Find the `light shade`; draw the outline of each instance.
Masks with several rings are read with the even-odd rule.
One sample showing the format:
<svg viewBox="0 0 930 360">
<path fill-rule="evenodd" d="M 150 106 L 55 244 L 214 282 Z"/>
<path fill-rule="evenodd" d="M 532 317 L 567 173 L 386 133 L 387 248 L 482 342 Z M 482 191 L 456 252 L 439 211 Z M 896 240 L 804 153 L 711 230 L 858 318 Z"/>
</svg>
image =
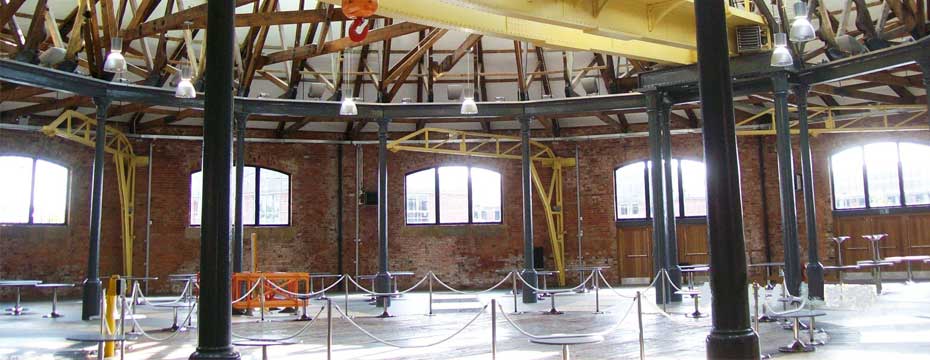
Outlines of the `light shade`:
<svg viewBox="0 0 930 360">
<path fill-rule="evenodd" d="M 192 82 L 188 79 L 181 79 L 176 87 L 175 98 L 191 99 L 196 98 L 196 90 Z"/>
<path fill-rule="evenodd" d="M 787 41 L 786 34 L 782 33 L 776 33 L 774 36 L 774 48 L 771 57 L 771 66 L 776 67 L 785 67 L 790 66 L 794 63 L 790 52 L 787 47 Z"/>
<path fill-rule="evenodd" d="M 340 115 L 347 116 L 354 116 L 358 114 L 357 105 L 352 97 L 345 97 L 341 104 L 340 111 Z"/>
<path fill-rule="evenodd" d="M 127 63 L 122 53 L 122 41 L 121 37 L 113 37 L 111 40 L 111 49 L 105 60 L 104 67 L 104 71 L 119 74 L 127 72 Z"/>
<path fill-rule="evenodd" d="M 51 47 L 39 54 L 39 58 L 40 64 L 51 67 L 57 65 L 65 60 L 66 54 L 66 49 L 59 47 Z"/>
<path fill-rule="evenodd" d="M 815 30 L 808 18 L 808 10 L 807 3 L 800 1 L 794 4 L 795 16 L 792 21 L 789 33 L 790 39 L 795 42 L 807 42 L 815 39 Z"/>
<path fill-rule="evenodd" d="M 465 98 L 462 104 L 461 111 L 461 115 L 471 115 L 478 114 L 478 108 L 476 103 L 473 97 L 465 97 Z"/>
</svg>

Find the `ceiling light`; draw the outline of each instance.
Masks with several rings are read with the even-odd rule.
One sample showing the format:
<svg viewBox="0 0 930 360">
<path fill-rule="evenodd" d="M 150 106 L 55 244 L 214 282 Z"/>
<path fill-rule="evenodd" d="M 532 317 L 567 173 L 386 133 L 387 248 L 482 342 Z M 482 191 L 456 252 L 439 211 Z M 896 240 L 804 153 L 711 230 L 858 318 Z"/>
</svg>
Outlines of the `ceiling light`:
<svg viewBox="0 0 930 360">
<path fill-rule="evenodd" d="M 59 47 L 51 47 L 39 54 L 39 60 L 42 65 L 50 67 L 57 65 L 65 60 L 66 54 L 66 49 Z"/>
<path fill-rule="evenodd" d="M 478 113 L 478 108 L 476 103 L 473 97 L 465 97 L 465 98 L 462 104 L 461 111 L 461 115 L 474 115 Z"/>
<path fill-rule="evenodd" d="M 807 42 L 815 39 L 815 30 L 808 18 L 808 7 L 806 2 L 800 1 L 794 4 L 795 16 L 792 21 L 789 34 L 790 34 L 790 39 L 795 42 Z"/>
<path fill-rule="evenodd" d="M 193 77 L 192 74 L 192 70 L 188 64 L 182 64 L 181 71 L 180 80 L 176 88 L 175 97 L 185 99 L 191 99 L 196 98 L 196 90 L 194 86 L 191 81 Z"/>
<path fill-rule="evenodd" d="M 793 59 L 789 50 L 787 47 L 787 39 L 785 33 L 776 33 L 774 36 L 774 48 L 771 57 L 771 66 L 776 67 L 785 67 L 793 65 Z"/>
<path fill-rule="evenodd" d="M 345 97 L 342 101 L 339 114 L 343 116 L 354 116 L 358 114 L 357 105 L 352 97 Z"/>
<path fill-rule="evenodd" d="M 111 48 L 110 52 L 107 56 L 104 65 L 104 71 L 119 74 L 127 72 L 127 65 L 126 60 L 122 54 L 122 37 L 113 37 L 111 40 Z"/>
</svg>

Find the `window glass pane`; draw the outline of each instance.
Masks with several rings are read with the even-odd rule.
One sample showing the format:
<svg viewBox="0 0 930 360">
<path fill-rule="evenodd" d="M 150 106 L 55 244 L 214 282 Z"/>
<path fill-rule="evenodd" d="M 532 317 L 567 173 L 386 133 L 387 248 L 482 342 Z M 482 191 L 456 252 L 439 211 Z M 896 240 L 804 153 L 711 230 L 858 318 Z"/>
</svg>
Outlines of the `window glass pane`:
<svg viewBox="0 0 930 360">
<path fill-rule="evenodd" d="M 646 164 L 645 162 L 638 162 L 617 169 L 615 173 L 616 201 L 616 211 L 618 219 L 641 219 L 646 217 L 646 212 L 645 177 L 644 173 Z"/>
<path fill-rule="evenodd" d="M 191 225 L 201 225 L 202 197 L 202 172 L 198 171 L 191 175 L 191 181 L 190 185 L 191 189 L 190 212 L 190 221 Z"/>
<path fill-rule="evenodd" d="M 66 211 L 68 196 L 68 169 L 62 166 L 42 160 L 36 160 L 35 183 L 33 201 L 33 223 L 40 224 L 65 224 Z"/>
<path fill-rule="evenodd" d="M 438 169 L 439 184 L 440 223 L 467 223 L 469 219 L 468 210 L 468 167 L 454 166 L 452 167 L 442 167 Z"/>
<path fill-rule="evenodd" d="M 31 158 L 12 156 L 0 156 L 0 171 L 4 175 L 0 177 L 0 203 L 0 223 L 28 223 L 29 219 L 29 214 L 30 192 L 32 180 L 32 173 L 33 159 Z"/>
<path fill-rule="evenodd" d="M 249 166 L 245 166 L 243 174 L 242 219 L 243 225 L 255 225 L 255 200 L 256 196 L 255 192 L 256 168 Z M 233 202 L 230 206 L 236 206 Z"/>
<path fill-rule="evenodd" d="M 898 170 L 898 151 L 896 143 L 876 143 L 865 146 L 864 150 L 867 175 L 869 198 L 869 205 L 872 207 L 901 206 Z"/>
<path fill-rule="evenodd" d="M 431 224 L 436 222 L 435 214 L 435 169 L 428 169 L 407 175 L 405 183 L 406 203 L 406 222 L 409 224 Z"/>
<path fill-rule="evenodd" d="M 834 205 L 836 209 L 844 209 L 865 208 L 865 203 L 864 186 L 862 172 L 863 163 L 861 147 L 855 147 L 836 154 L 831 157 L 831 173 L 833 182 L 834 198 Z"/>
<path fill-rule="evenodd" d="M 472 194 L 472 220 L 476 223 L 501 222 L 501 175 L 493 171 L 477 168 L 471 168 Z"/>
<path fill-rule="evenodd" d="M 289 223 L 289 175 L 277 171 L 266 169 L 260 169 L 259 176 L 260 195 L 259 204 L 261 208 L 259 212 L 260 217 L 259 222 L 262 225 L 285 225 Z"/>
<path fill-rule="evenodd" d="M 682 180 L 684 200 L 684 212 L 685 216 L 706 216 L 707 212 L 706 183 L 706 169 L 704 163 L 696 161 L 682 160 L 681 162 Z"/>
<path fill-rule="evenodd" d="M 906 205 L 923 205 L 930 204 L 930 164 L 927 163 L 930 158 L 930 146 L 910 143 L 900 143 L 900 151 L 905 198 Z"/>
</svg>

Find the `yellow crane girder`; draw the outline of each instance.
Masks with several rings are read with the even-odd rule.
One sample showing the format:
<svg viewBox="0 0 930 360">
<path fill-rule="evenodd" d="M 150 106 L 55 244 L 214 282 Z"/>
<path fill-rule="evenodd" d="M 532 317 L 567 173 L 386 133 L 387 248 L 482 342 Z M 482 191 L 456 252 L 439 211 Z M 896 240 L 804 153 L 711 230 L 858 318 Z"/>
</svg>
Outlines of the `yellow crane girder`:
<svg viewBox="0 0 930 360">
<path fill-rule="evenodd" d="M 926 125 L 914 125 L 914 120 L 925 118 L 928 108 L 924 105 L 856 105 L 854 106 L 811 106 L 807 108 L 809 120 L 817 127 L 809 127 L 809 134 L 814 137 L 823 134 L 880 132 L 911 131 L 923 131 L 927 129 Z M 769 116 L 770 128 L 758 130 L 737 130 L 737 136 L 771 136 L 776 135 L 775 108 L 769 108 L 761 112 L 740 121 L 736 125 L 738 129 L 759 119 L 764 116 Z M 797 121 L 792 121 L 790 131 L 793 136 L 800 133 Z M 862 121 L 869 119 L 882 119 L 880 124 L 871 123 L 867 125 L 863 125 Z M 889 118 L 890 115 L 903 115 L 910 114 L 906 117 Z M 789 112 L 798 112 L 798 107 L 789 107 Z"/>
<path fill-rule="evenodd" d="M 424 128 L 387 143 L 387 149 L 393 152 L 405 151 L 514 160 L 522 160 L 520 137 L 436 128 Z M 563 205 L 562 174 L 563 168 L 575 166 L 575 158 L 560 158 L 548 146 L 536 141 L 530 141 L 531 151 L 531 169 L 532 182 L 544 210 L 548 234 L 560 285 L 565 285 L 565 268 L 564 241 L 565 235 Z M 547 185 L 537 169 L 536 163 L 553 170 Z"/>
<path fill-rule="evenodd" d="M 126 276 L 132 276 L 132 255 L 134 232 L 135 167 L 148 164 L 148 157 L 135 155 L 128 139 L 122 132 L 115 128 L 106 126 L 106 143 L 105 152 L 113 156 L 118 183 L 118 190 L 120 199 L 122 240 L 123 248 L 123 271 Z M 55 120 L 42 128 L 42 132 L 51 137 L 58 136 L 91 147 L 95 147 L 97 120 L 75 111 L 69 110 L 64 112 Z"/>
</svg>

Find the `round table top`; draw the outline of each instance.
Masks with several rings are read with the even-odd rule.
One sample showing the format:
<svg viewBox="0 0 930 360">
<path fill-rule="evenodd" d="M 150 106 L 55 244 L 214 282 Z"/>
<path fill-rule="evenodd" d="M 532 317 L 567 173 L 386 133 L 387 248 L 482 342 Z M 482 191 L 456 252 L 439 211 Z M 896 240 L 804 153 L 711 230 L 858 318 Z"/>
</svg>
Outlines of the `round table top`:
<svg viewBox="0 0 930 360">
<path fill-rule="evenodd" d="M 358 275 L 357 278 L 363 280 L 377 279 L 377 275 L 369 274 L 367 275 Z"/>
<path fill-rule="evenodd" d="M 889 235 L 887 234 L 872 234 L 870 235 L 862 235 L 862 239 L 863 238 L 870 241 L 879 241 L 887 237 Z"/>
<path fill-rule="evenodd" d="M 151 305 L 157 307 L 172 308 L 188 308 L 193 306 L 197 303 L 191 302 L 174 302 L 176 303 L 157 304 L 153 304 Z"/>
<path fill-rule="evenodd" d="M 49 288 L 68 287 L 73 287 L 76 285 L 72 283 L 42 283 L 40 284 L 36 284 L 35 287 L 44 288 Z"/>
<path fill-rule="evenodd" d="M 574 268 L 566 269 L 566 271 L 590 271 L 607 269 L 609 267 L 605 266 L 585 266 L 583 267 L 578 267 Z"/>
<path fill-rule="evenodd" d="M 823 311 L 809 310 L 802 310 L 798 311 L 785 314 L 773 314 L 769 316 L 776 318 L 798 318 L 815 317 L 824 316 L 827 314 Z"/>
<path fill-rule="evenodd" d="M 859 265 L 844 265 L 842 266 L 824 266 L 823 269 L 826 270 L 850 270 L 859 269 Z"/>
<path fill-rule="evenodd" d="M 559 334 L 555 334 L 550 337 L 530 339 L 530 342 L 538 344 L 551 345 L 576 345 L 598 343 L 604 341 L 604 337 L 599 335 L 568 335 L 560 336 Z"/>
<path fill-rule="evenodd" d="M 238 346 L 268 346 L 285 345 L 289 345 L 296 344 L 296 342 L 288 340 L 264 339 L 251 339 L 249 340 L 235 341 L 231 344 Z"/>
<path fill-rule="evenodd" d="M 98 333 L 86 333 L 82 334 L 69 335 L 65 339 L 71 341 L 84 342 L 93 342 L 116 341 L 123 341 L 132 340 L 138 337 L 134 335 L 127 334 L 123 336 L 117 334 L 111 335 L 106 335 Z"/>
<path fill-rule="evenodd" d="M 908 262 L 913 261 L 921 261 L 930 260 L 930 256 L 924 255 L 915 255 L 911 256 L 902 256 L 888 257 L 883 260 L 887 261 L 891 261 L 895 262 L 908 261 Z"/>
<path fill-rule="evenodd" d="M 558 274 L 560 272 L 558 271 L 542 270 L 538 270 L 535 272 L 539 275 L 547 276 L 552 275 Z"/>
<path fill-rule="evenodd" d="M 415 273 L 410 271 L 392 271 L 394 272 L 389 272 L 389 275 L 394 276 L 411 276 L 415 275 Z"/>
<path fill-rule="evenodd" d="M 680 295 L 686 295 L 688 296 L 699 295 L 702 293 L 701 292 L 697 290 L 693 290 L 683 289 L 675 292 L 675 294 Z"/>
<path fill-rule="evenodd" d="M 860 261 L 857 261 L 857 266 L 862 267 L 890 266 L 895 264 L 891 261 L 886 261 L 882 260 L 878 261 L 870 260 L 864 260 Z"/>
<path fill-rule="evenodd" d="M 839 236 L 835 237 L 831 237 L 830 239 L 835 242 L 840 243 L 841 243 L 851 238 L 850 236 Z"/>
<path fill-rule="evenodd" d="M 170 278 L 194 278 L 198 276 L 198 274 L 194 274 L 193 273 L 189 274 L 171 274 L 167 276 Z"/>
<path fill-rule="evenodd" d="M 710 270 L 710 266 L 705 266 L 703 267 L 697 267 L 683 268 L 682 267 L 681 272 L 685 273 L 698 272 L 706 272 Z"/>
<path fill-rule="evenodd" d="M 131 281 L 151 281 L 158 280 L 158 277 L 154 277 L 136 276 L 126 276 L 128 277 L 123 277 L 123 279 Z"/>
<path fill-rule="evenodd" d="M 26 286 L 34 286 L 42 283 L 42 281 L 34 280 L 0 280 L 0 286 L 11 286 L 15 287 Z"/>
<path fill-rule="evenodd" d="M 752 267 L 774 267 L 776 266 L 781 267 L 785 266 L 783 262 L 769 262 L 765 263 L 760 263 L 750 264 L 747 266 Z"/>
</svg>

